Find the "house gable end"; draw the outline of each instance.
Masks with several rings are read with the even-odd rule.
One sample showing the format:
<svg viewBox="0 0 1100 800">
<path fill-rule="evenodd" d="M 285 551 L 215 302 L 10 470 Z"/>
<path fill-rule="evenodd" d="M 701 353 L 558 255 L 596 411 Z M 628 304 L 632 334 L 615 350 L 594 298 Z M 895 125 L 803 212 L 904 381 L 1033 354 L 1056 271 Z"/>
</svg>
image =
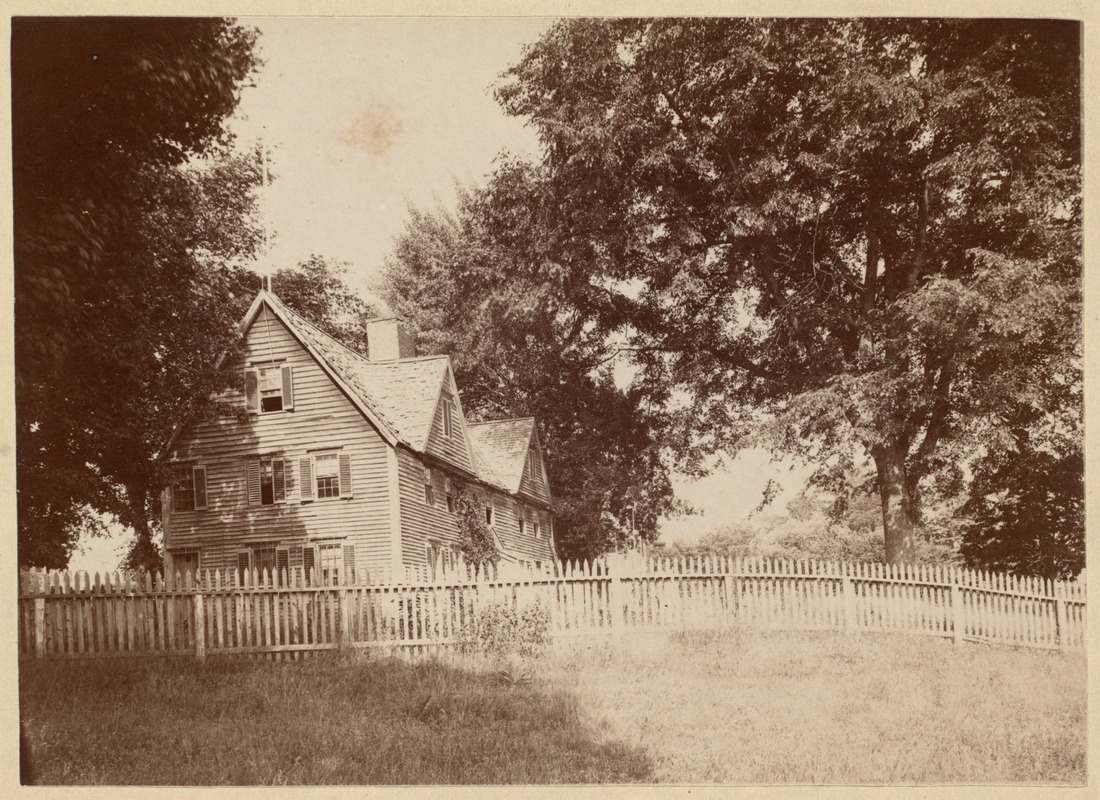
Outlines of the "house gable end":
<svg viewBox="0 0 1100 800">
<path fill-rule="evenodd" d="M 472 447 L 452 369 L 448 359 L 437 388 L 431 421 L 427 429 L 422 450 L 427 454 L 454 465 L 469 473 L 474 471 Z M 447 420 L 450 416 L 449 426 Z"/>
</svg>

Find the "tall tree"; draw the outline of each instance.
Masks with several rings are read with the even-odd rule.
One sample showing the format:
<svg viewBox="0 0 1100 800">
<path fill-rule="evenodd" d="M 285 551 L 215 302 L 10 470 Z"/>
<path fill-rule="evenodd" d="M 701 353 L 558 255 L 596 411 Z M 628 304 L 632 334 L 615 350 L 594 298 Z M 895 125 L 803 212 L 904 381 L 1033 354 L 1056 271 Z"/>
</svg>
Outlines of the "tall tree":
<svg viewBox="0 0 1100 800">
<path fill-rule="evenodd" d="M 874 457 L 889 562 L 911 561 L 916 551 L 922 492 L 959 484 L 965 466 L 988 453 L 1022 449 L 1021 430 L 1057 410 L 1080 440 L 1080 25 L 1030 20 L 706 20 L 574 20 L 557 23 L 506 75 L 497 96 L 510 113 L 528 118 L 542 137 L 543 159 L 528 190 L 544 213 L 554 275 L 539 261 L 516 265 L 546 283 L 566 288 L 571 303 L 588 310 L 607 336 L 621 336 L 642 373 L 638 384 L 657 397 L 682 390 L 680 454 L 687 464 L 709 451 L 760 444 L 821 463 L 815 481 L 826 484 L 849 472 L 862 450 Z"/>
<path fill-rule="evenodd" d="M 624 543 L 633 531 L 643 538 L 654 539 L 658 516 L 673 510 L 675 503 L 658 433 L 665 419 L 639 392 L 619 389 L 608 363 L 609 349 L 602 335 L 593 336 L 590 315 L 566 301 L 564 294 L 516 264 L 534 262 L 548 265 L 541 212 L 529 208 L 529 171 L 521 163 L 504 164 L 489 187 L 479 192 L 461 192 L 456 216 L 412 210 L 411 220 L 386 263 L 384 296 L 394 311 L 412 321 L 425 351 L 452 354 L 465 412 L 475 420 L 533 416 L 538 420 L 555 504 L 555 538 L 561 558 L 589 558 Z"/>
<path fill-rule="evenodd" d="M 17 476 L 20 563 L 63 567 L 82 528 L 95 525 L 97 512 L 115 515 L 148 543 L 157 476 L 155 456 L 173 422 L 218 387 L 208 365 L 212 355 L 232 343 L 234 290 L 243 280 L 242 264 L 258 243 L 251 189 L 258 181 L 255 155 L 232 154 L 223 123 L 237 104 L 240 87 L 253 70 L 255 33 L 221 19 L 72 18 L 13 18 L 12 31 L 12 92 L 15 253 Z"/>
<path fill-rule="evenodd" d="M 280 268 L 272 277 L 272 290 L 286 305 L 353 350 L 365 355 L 367 351 L 366 322 L 377 314 L 376 310 L 362 299 L 345 281 L 350 264 L 346 262 L 328 260 L 316 253 L 291 268 Z"/>
</svg>

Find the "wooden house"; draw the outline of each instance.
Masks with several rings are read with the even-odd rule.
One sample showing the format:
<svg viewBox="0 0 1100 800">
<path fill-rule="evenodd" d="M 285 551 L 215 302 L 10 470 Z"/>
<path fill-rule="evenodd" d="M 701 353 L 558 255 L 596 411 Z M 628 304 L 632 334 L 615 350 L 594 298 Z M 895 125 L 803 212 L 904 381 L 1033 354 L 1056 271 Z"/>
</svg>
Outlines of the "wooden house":
<svg viewBox="0 0 1100 800">
<path fill-rule="evenodd" d="M 481 507 L 503 562 L 542 568 L 555 558 L 551 500 L 541 445 L 533 418 L 467 423 L 448 356 L 415 357 L 414 344 L 398 318 L 375 320 L 368 323 L 368 358 L 350 350 L 292 311 L 267 290 L 260 291 L 240 325 L 243 347 L 240 357 L 224 359 L 218 368 L 241 371 L 243 388 L 221 398 L 247 412 L 180 425 L 166 449 L 174 478 L 162 499 L 167 570 L 316 568 L 327 579 L 367 569 L 372 576 L 399 580 L 455 557 L 459 539 L 455 505 L 459 491 L 470 493 Z"/>
</svg>

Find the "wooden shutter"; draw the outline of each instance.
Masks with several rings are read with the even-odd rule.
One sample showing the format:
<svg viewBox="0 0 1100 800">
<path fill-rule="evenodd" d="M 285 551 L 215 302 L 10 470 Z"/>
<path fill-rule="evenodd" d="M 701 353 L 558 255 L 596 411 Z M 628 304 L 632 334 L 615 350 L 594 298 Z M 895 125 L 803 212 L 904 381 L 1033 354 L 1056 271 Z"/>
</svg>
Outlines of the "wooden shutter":
<svg viewBox="0 0 1100 800">
<path fill-rule="evenodd" d="M 259 461 L 253 460 L 249 460 L 246 465 L 248 505 L 261 505 L 260 465 Z"/>
<path fill-rule="evenodd" d="M 302 553 L 303 559 L 303 565 L 307 585 L 319 577 L 314 572 L 316 565 L 316 549 L 312 546 L 305 546 Z"/>
<path fill-rule="evenodd" d="M 250 567 L 250 551 L 238 551 L 237 556 L 237 568 L 238 584 L 242 586 L 246 584 Z"/>
<path fill-rule="evenodd" d="M 313 500 L 314 489 L 312 463 L 311 458 L 307 457 L 299 460 L 300 471 L 301 501 L 305 502 Z"/>
<path fill-rule="evenodd" d="M 245 373 L 245 384 L 246 408 L 249 413 L 259 413 L 260 409 L 260 399 L 258 371 L 254 369 L 248 369 Z"/>
<path fill-rule="evenodd" d="M 276 548 L 275 568 L 277 585 L 282 585 L 286 584 L 289 572 L 289 552 L 287 548 Z"/>
<path fill-rule="evenodd" d="M 278 503 L 285 502 L 286 497 L 285 478 L 285 462 L 281 459 L 272 461 L 273 485 L 274 502 Z"/>
<path fill-rule="evenodd" d="M 339 456 L 339 470 L 340 496 L 346 498 L 352 497 L 351 463 L 350 454 L 342 453 Z"/>
<path fill-rule="evenodd" d="M 355 548 L 353 544 L 345 544 L 343 547 L 343 573 L 341 577 L 344 584 L 355 582 Z"/>
<path fill-rule="evenodd" d="M 283 409 L 288 410 L 293 409 L 294 403 L 292 369 L 292 365 L 283 365 L 281 369 L 282 395 Z"/>
<path fill-rule="evenodd" d="M 195 510 L 207 510 L 206 468 L 196 466 L 193 470 L 194 494 L 194 504 Z"/>
</svg>

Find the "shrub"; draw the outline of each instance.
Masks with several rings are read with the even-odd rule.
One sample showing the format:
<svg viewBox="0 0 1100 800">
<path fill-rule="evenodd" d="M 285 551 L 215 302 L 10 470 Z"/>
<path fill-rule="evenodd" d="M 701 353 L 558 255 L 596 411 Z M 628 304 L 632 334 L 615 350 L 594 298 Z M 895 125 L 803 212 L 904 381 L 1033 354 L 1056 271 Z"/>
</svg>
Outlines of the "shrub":
<svg viewBox="0 0 1100 800">
<path fill-rule="evenodd" d="M 512 604 L 505 602 L 484 607 L 476 614 L 476 632 L 478 647 L 482 652 L 492 655 L 518 655 L 526 657 L 540 654 L 550 642 L 549 627 L 550 619 L 548 610 L 537 601 L 518 612 Z"/>
</svg>

